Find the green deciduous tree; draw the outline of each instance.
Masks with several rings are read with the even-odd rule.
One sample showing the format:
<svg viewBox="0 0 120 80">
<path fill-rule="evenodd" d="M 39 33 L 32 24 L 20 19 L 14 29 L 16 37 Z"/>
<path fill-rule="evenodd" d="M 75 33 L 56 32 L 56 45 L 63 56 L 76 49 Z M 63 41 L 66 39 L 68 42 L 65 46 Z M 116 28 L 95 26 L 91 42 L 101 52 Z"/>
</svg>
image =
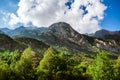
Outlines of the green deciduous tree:
<svg viewBox="0 0 120 80">
<path fill-rule="evenodd" d="M 91 75 L 92 73 L 93 80 L 114 80 L 113 68 L 111 60 L 108 58 L 107 53 L 108 52 L 102 51 L 98 54 L 97 55 L 97 56 L 94 63 L 92 64 L 94 65 L 90 65 L 88 71 Z"/>
<path fill-rule="evenodd" d="M 15 71 L 16 71 L 18 77 L 22 80 L 30 80 L 34 79 L 34 70 L 32 66 L 32 63 L 33 57 L 35 54 L 35 52 L 30 49 L 32 48 L 29 48 L 25 49 L 21 56 L 20 60 L 16 63 L 15 67 Z"/>
<path fill-rule="evenodd" d="M 63 73 L 62 70 L 63 72 L 66 68 L 66 65 L 64 60 L 60 58 L 58 54 L 59 54 L 57 51 L 52 48 L 49 48 L 45 53 L 45 54 L 42 60 L 41 61 L 39 67 L 38 65 L 38 70 L 37 70 L 39 77 L 39 79 L 47 79 L 52 80 L 56 79 L 59 74 L 60 76 L 60 72 L 62 74 Z"/>
</svg>

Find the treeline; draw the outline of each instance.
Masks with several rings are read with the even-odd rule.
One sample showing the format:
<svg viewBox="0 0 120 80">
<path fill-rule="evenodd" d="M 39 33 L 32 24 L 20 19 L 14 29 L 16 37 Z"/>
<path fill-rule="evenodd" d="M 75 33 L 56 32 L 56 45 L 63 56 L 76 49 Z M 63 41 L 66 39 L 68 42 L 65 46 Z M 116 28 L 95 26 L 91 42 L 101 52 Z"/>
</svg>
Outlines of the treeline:
<svg viewBox="0 0 120 80">
<path fill-rule="evenodd" d="M 108 57 L 108 53 L 104 51 L 99 52 L 94 59 L 92 59 L 88 57 L 87 58 L 85 54 L 78 54 L 72 53 L 74 54 L 69 54 L 68 52 L 62 51 L 57 51 L 54 49 L 50 47 L 48 50 L 46 50 L 43 56 L 35 52 L 30 48 L 25 49 L 23 52 L 24 53 L 19 53 L 19 51 L 10 52 L 10 51 L 1 52 L 0 55 L 0 80 L 120 80 L 120 57 L 117 58 L 119 59 L 113 60 Z"/>
</svg>

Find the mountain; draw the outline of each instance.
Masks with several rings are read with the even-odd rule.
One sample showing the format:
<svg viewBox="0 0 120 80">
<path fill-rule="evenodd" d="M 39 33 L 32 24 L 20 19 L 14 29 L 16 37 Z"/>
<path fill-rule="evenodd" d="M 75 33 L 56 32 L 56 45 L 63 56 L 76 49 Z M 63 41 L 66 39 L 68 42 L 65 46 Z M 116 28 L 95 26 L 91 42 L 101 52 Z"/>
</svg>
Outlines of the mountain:
<svg viewBox="0 0 120 80">
<path fill-rule="evenodd" d="M 82 52 L 91 53 L 97 52 L 99 49 L 106 50 L 112 52 L 119 53 L 120 51 L 120 45 L 118 44 L 117 43 L 113 38 L 113 40 L 109 40 L 109 42 L 106 38 L 106 40 L 94 37 L 92 37 L 85 35 L 79 33 L 74 30 L 69 24 L 63 22 L 60 22 L 52 24 L 46 31 L 44 31 L 39 37 L 39 39 L 42 40 L 50 45 L 57 46 L 55 45 L 60 46 L 64 46 L 66 47 L 73 52 L 78 52 L 78 51 Z M 104 35 L 108 33 L 108 32 L 104 30 L 100 32 L 104 33 L 102 34 Z M 102 37 L 101 33 L 100 36 L 101 37 Z"/>
<path fill-rule="evenodd" d="M 99 30 L 95 32 L 94 37 L 99 38 L 105 38 L 105 36 L 110 34 L 110 32 L 104 29 L 100 30 Z"/>
<path fill-rule="evenodd" d="M 108 31 L 108 30 L 103 29 L 95 32 L 94 37 L 101 38 L 101 39 L 116 39 L 116 37 L 120 37 L 120 31 Z M 115 37 L 115 36 L 117 36 Z"/>
<path fill-rule="evenodd" d="M 6 34 L 4 32 L 0 30 L 0 34 Z"/>
<path fill-rule="evenodd" d="M 57 37 L 59 39 L 68 39 L 68 40 L 77 39 L 73 37 L 76 37 L 81 38 L 82 37 L 79 33 L 74 30 L 73 29 L 69 24 L 63 22 L 59 22 L 59 23 L 52 24 L 46 31 L 42 33 L 40 37 L 47 38 L 46 41 L 48 38 L 49 42 L 53 42 L 56 41 Z M 77 34 L 79 35 L 76 35 Z M 73 41 L 74 41 L 75 40 L 73 40 Z"/>
<path fill-rule="evenodd" d="M 0 51 L 2 51 L 6 50 L 4 51 L 9 50 L 16 50 L 20 49 L 21 50 L 25 49 L 26 46 L 19 43 L 8 36 L 4 34 L 0 34 Z"/>
<path fill-rule="evenodd" d="M 46 28 L 44 27 L 39 28 L 35 27 L 27 27 L 21 26 L 13 30 L 11 30 L 7 28 L 1 28 L 0 30 L 4 32 L 5 34 L 9 35 L 9 36 L 14 38 L 15 37 L 24 37 L 35 38 L 36 39 L 42 32 L 46 30 Z"/>
<path fill-rule="evenodd" d="M 40 39 L 49 44 L 54 46 L 58 45 L 56 46 L 62 46 L 66 47 L 73 52 L 79 52 L 77 51 L 88 52 L 95 52 L 96 50 L 93 51 L 92 49 L 93 49 L 89 44 L 87 40 L 85 39 L 83 35 L 80 34 L 76 31 L 68 24 L 64 22 L 57 22 L 59 23 L 55 23 L 50 26 L 46 31 L 41 34 Z"/>
<path fill-rule="evenodd" d="M 110 31 L 104 30 L 100 30 L 96 32 L 95 31 L 94 37 L 106 40 L 113 40 L 117 43 L 116 44 L 120 45 L 120 31 Z"/>
<path fill-rule="evenodd" d="M 11 30 L 7 28 L 0 28 L 0 31 L 4 32 L 5 34 L 9 35 L 9 33 L 13 30 Z"/>
<path fill-rule="evenodd" d="M 12 36 L 10 37 L 24 37 L 35 38 L 36 39 L 41 33 L 42 32 L 47 29 L 43 27 L 39 28 L 33 27 L 26 27 L 20 26 L 22 27 L 17 28 L 12 31 L 10 35 Z"/>
</svg>

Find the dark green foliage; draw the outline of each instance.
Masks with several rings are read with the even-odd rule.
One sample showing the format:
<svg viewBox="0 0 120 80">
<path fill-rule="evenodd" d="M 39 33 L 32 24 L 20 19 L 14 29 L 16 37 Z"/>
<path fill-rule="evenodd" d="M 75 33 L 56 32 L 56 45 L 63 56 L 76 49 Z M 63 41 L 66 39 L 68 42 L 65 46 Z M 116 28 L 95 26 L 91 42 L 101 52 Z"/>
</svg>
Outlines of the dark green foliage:
<svg viewBox="0 0 120 80">
<path fill-rule="evenodd" d="M 0 72 L 1 70 L 0 75 L 0 80 L 13 80 L 13 79 L 15 76 L 15 72 L 14 68 L 16 63 L 20 58 L 20 53 L 17 51 L 12 52 L 8 51 L 4 51 L 6 52 L 0 53 Z"/>
<path fill-rule="evenodd" d="M 51 47 L 43 54 L 43 57 L 41 57 L 41 54 L 38 54 L 35 52 L 29 47 L 30 48 L 25 49 L 21 54 L 17 51 L 12 52 L 8 51 L 2 52 L 0 54 L 0 80 L 120 80 L 120 76 L 119 78 L 120 72 L 120 56 L 117 60 L 113 60 L 108 57 L 108 53 L 104 51 L 99 52 L 96 57 L 95 59 L 90 57 L 89 56 L 89 55 L 82 53 L 74 54 L 67 52 L 67 50 L 63 49 L 66 51 L 59 50 L 59 51 Z"/>
<path fill-rule="evenodd" d="M 62 76 L 62 72 L 63 74 L 66 69 L 67 65 L 66 66 L 65 61 L 58 56 L 58 52 L 56 51 L 53 50 L 55 49 L 49 48 L 46 52 L 43 59 L 41 61 L 39 67 L 38 65 L 38 70 L 37 70 L 39 77 L 40 80 L 42 79 L 46 79 L 53 80 L 57 78 L 58 74 L 61 74 Z M 41 75 L 41 73 L 43 74 L 45 75 Z"/>
<path fill-rule="evenodd" d="M 6 62 L 6 63 L 10 65 L 11 64 L 15 64 L 16 61 L 19 60 L 20 56 L 20 54 L 17 50 L 13 52 L 7 51 L 0 53 L 0 58 L 1 60 Z"/>
<path fill-rule="evenodd" d="M 71 66 L 68 61 L 65 57 L 66 57 L 65 54 L 56 52 L 56 51 L 53 50 L 55 49 L 49 48 L 46 52 L 43 59 L 41 61 L 39 66 L 38 67 L 37 74 L 38 72 L 39 78 L 37 79 L 42 80 L 87 80 L 87 77 L 86 76 L 82 74 L 82 71 L 77 69 L 78 68 L 74 68 L 74 66 Z"/>
</svg>

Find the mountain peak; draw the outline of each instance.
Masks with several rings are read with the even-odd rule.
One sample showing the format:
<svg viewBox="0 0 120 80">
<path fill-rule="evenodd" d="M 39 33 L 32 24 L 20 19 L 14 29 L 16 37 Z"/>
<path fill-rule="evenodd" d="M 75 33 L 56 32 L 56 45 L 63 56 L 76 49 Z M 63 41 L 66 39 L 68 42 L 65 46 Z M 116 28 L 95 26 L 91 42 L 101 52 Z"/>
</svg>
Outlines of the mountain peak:
<svg viewBox="0 0 120 80">
<path fill-rule="evenodd" d="M 67 23 L 63 22 L 60 22 L 52 24 L 48 29 L 48 33 L 49 32 L 59 35 L 64 36 L 70 36 L 72 32 L 73 33 L 78 33 Z"/>
<path fill-rule="evenodd" d="M 107 36 L 110 32 L 110 31 L 103 29 L 96 31 L 94 35 L 94 37 L 100 38 L 104 38 L 106 34 Z"/>
<path fill-rule="evenodd" d="M 63 28 L 64 29 L 71 28 L 71 26 L 67 23 L 63 22 L 60 22 L 52 24 L 49 28 L 51 29 L 52 28 Z"/>
<path fill-rule="evenodd" d="M 24 28 L 24 26 L 20 26 L 19 28 Z"/>
</svg>

